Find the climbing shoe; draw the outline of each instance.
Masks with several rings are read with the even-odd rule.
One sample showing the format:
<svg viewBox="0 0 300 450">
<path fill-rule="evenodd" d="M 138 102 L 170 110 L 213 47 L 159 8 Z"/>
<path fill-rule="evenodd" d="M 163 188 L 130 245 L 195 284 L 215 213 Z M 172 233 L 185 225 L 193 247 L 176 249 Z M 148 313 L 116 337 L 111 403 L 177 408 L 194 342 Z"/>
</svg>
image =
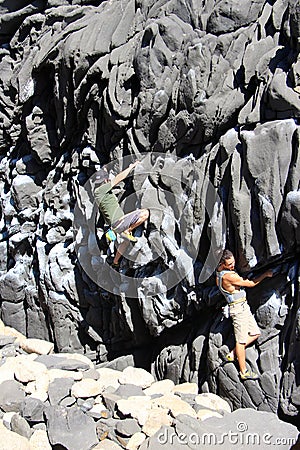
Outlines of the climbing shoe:
<svg viewBox="0 0 300 450">
<path fill-rule="evenodd" d="M 116 235 L 113 230 L 109 229 L 105 234 L 105 236 L 108 242 L 112 242 L 116 240 Z"/>
<path fill-rule="evenodd" d="M 134 243 L 138 242 L 137 241 L 137 238 L 133 236 L 131 232 L 124 232 L 120 233 L 120 235 L 122 238 Z"/>
<path fill-rule="evenodd" d="M 119 271 L 120 267 L 120 263 L 119 262 L 117 263 L 112 262 L 111 266 L 114 270 Z"/>
<path fill-rule="evenodd" d="M 247 380 L 258 380 L 260 378 L 259 375 L 254 372 L 250 370 L 246 370 L 244 373 L 240 372 L 240 377 L 242 381 Z"/>
<path fill-rule="evenodd" d="M 225 358 L 225 361 L 228 362 L 233 362 L 235 361 L 235 357 L 234 356 L 233 357 L 231 353 L 227 353 L 224 358 Z"/>
</svg>

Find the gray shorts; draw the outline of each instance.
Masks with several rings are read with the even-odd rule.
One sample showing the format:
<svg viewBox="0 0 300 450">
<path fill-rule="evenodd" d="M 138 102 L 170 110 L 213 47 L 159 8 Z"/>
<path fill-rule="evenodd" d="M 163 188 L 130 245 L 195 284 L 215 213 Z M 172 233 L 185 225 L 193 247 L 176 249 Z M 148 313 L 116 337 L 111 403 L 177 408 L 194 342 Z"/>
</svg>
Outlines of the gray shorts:
<svg viewBox="0 0 300 450">
<path fill-rule="evenodd" d="M 138 209 L 125 215 L 112 224 L 111 227 L 114 232 L 119 234 L 126 230 L 140 219 L 140 214 L 141 210 Z"/>
</svg>

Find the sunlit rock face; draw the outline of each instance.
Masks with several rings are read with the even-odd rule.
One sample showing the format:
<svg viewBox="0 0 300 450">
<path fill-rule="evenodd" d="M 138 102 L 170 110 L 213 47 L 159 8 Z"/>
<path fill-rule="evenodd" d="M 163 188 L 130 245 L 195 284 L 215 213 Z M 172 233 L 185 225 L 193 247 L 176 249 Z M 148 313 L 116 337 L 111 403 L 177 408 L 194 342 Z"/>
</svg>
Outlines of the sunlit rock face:
<svg viewBox="0 0 300 450">
<path fill-rule="evenodd" d="M 228 400 L 234 408 L 248 407 L 282 413 L 286 417 L 297 417 L 299 409 L 299 338 L 300 334 L 298 272 L 300 200 L 299 187 L 299 132 L 300 96 L 299 26 L 300 2 L 286 0 L 132 1 L 6 1 L 0 0 L 0 179 L 1 201 L 0 284 L 1 316 L 4 322 L 28 336 L 54 341 L 57 352 L 83 352 L 99 364 L 123 355 L 133 355 L 136 365 L 147 367 L 159 378 L 197 382 L 201 391 L 216 392 Z M 223 365 L 222 355 L 233 343 L 232 324 L 220 314 L 223 302 L 216 287 L 213 273 L 222 250 L 226 245 L 235 253 L 238 271 L 245 275 L 272 267 L 278 274 L 247 293 L 261 330 L 258 343 L 247 351 L 248 364 L 261 374 L 261 381 L 251 384 L 241 384 L 235 364 Z M 107 163 L 111 177 L 137 159 L 142 162 L 116 192 L 126 212 L 138 207 L 149 208 L 151 216 L 145 226 L 137 230 L 138 243 L 130 246 L 121 263 L 121 274 L 112 270 L 109 263 L 114 246 L 105 240 L 105 227 L 93 203 L 93 176 L 97 168 Z"/>
</svg>

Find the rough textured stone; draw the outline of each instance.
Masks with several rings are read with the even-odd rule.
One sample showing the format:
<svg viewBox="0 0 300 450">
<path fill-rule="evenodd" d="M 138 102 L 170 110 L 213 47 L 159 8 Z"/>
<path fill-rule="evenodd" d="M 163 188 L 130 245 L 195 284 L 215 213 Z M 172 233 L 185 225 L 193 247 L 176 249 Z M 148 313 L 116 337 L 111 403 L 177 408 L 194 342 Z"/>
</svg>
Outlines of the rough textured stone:
<svg viewBox="0 0 300 450">
<path fill-rule="evenodd" d="M 209 418 L 214 417 L 222 418 L 222 414 L 218 413 L 217 411 L 213 411 L 208 409 L 199 409 L 197 412 L 197 419 L 203 421 Z"/>
<path fill-rule="evenodd" d="M 87 411 L 87 414 L 95 419 L 106 418 L 110 417 L 111 415 L 104 405 L 100 403 L 97 403 L 93 405 L 91 409 Z"/>
<path fill-rule="evenodd" d="M 106 407 L 113 413 L 115 411 L 117 403 L 121 398 L 120 396 L 113 394 L 115 393 L 111 393 L 103 392 L 102 395 L 103 401 Z"/>
<path fill-rule="evenodd" d="M 2 420 L 3 424 L 7 429 L 11 430 L 11 421 L 12 417 L 17 413 L 15 412 L 7 412 L 3 414 Z"/>
<path fill-rule="evenodd" d="M 68 358 L 61 354 L 59 355 L 47 355 L 39 356 L 34 360 L 43 364 L 49 369 L 71 370 L 75 371 L 76 370 L 88 370 L 90 367 L 90 360 L 87 365 L 86 360 L 82 361 L 75 359 L 75 354 L 73 358 Z"/>
<path fill-rule="evenodd" d="M 109 386 L 113 386 L 116 390 L 118 388 L 120 384 L 118 380 L 121 374 L 121 371 L 112 369 L 110 368 L 101 368 L 96 370 L 99 374 L 99 381 L 102 386 L 103 386 L 103 390 Z"/>
<path fill-rule="evenodd" d="M 212 393 L 202 393 L 204 394 L 200 394 L 195 397 L 195 402 L 200 405 L 217 411 L 225 411 L 230 413 L 231 411 L 230 405 L 224 400 L 222 399 L 218 396 Z"/>
<path fill-rule="evenodd" d="M 121 450 L 122 448 L 121 446 L 114 442 L 108 439 L 105 439 L 99 443 L 94 447 L 93 448 L 97 450 Z"/>
<path fill-rule="evenodd" d="M 296 441 L 298 433 L 295 427 L 279 420 L 276 415 L 268 412 L 258 412 L 251 409 L 240 409 L 229 414 L 226 414 L 222 419 L 218 418 L 210 418 L 202 422 L 189 422 L 184 416 L 180 416 L 176 421 L 175 428 L 177 435 L 174 439 L 174 443 L 179 442 L 178 437 L 182 432 L 186 437 L 186 442 L 188 442 L 189 437 L 194 431 L 198 436 L 198 445 L 205 444 L 205 440 L 211 434 L 212 444 L 217 444 L 222 439 L 222 433 L 236 433 L 240 441 L 245 438 L 245 434 L 250 437 L 256 433 L 256 438 L 251 443 L 251 447 L 258 450 L 262 446 L 262 442 L 267 441 L 267 445 L 275 445 L 276 439 L 282 443 L 283 448 L 290 448 L 291 443 Z M 230 442 L 224 442 L 224 445 L 231 446 Z M 292 439 L 289 442 L 288 438 Z"/>
<path fill-rule="evenodd" d="M 95 424 L 92 418 L 87 417 L 78 407 L 65 408 L 61 406 L 57 406 L 55 407 L 48 407 L 45 412 L 48 433 L 49 441 L 52 446 L 57 445 L 61 445 L 67 448 L 81 449 L 79 450 L 88 449 L 96 445 L 98 442 L 96 435 Z"/>
<path fill-rule="evenodd" d="M 146 435 L 144 433 L 138 432 L 131 436 L 126 446 L 126 449 L 131 450 L 137 450 L 146 439 Z"/>
<path fill-rule="evenodd" d="M 130 437 L 141 430 L 141 429 L 136 420 L 134 419 L 124 419 L 116 424 L 116 428 L 115 429 L 117 434 L 121 436 L 128 437 Z"/>
<path fill-rule="evenodd" d="M 3 411 L 8 412 L 19 412 L 23 401 L 25 397 L 25 393 L 22 385 L 18 382 L 14 380 L 5 380 L 0 385 L 0 406 Z"/>
<path fill-rule="evenodd" d="M 149 387 L 144 390 L 144 393 L 147 395 L 164 394 L 170 393 L 174 387 L 174 382 L 171 380 L 165 379 L 167 380 L 162 380 L 155 382 Z"/>
<path fill-rule="evenodd" d="M 70 378 L 76 381 L 78 381 L 82 380 L 83 376 L 82 377 L 82 372 L 73 371 L 58 369 L 50 369 L 48 372 L 49 377 L 49 381 L 51 382 L 58 378 Z"/>
<path fill-rule="evenodd" d="M 0 382 L 6 381 L 9 380 L 13 380 L 15 379 L 14 375 L 15 369 L 15 365 L 14 360 L 15 359 L 11 358 L 7 360 L 2 364 L 0 366 Z"/>
<path fill-rule="evenodd" d="M 26 397 L 22 404 L 20 412 L 23 418 L 30 422 L 43 422 L 44 418 L 43 414 L 45 409 L 45 407 L 44 403 L 40 400 L 35 398 L 30 397 Z"/>
<path fill-rule="evenodd" d="M 145 370 L 140 368 L 136 368 L 130 366 L 125 369 L 124 369 L 122 373 L 119 377 L 119 382 L 122 384 L 130 384 L 133 379 L 135 383 L 135 385 L 145 388 L 149 387 L 155 380 L 154 377 Z"/>
<path fill-rule="evenodd" d="M 49 385 L 48 393 L 49 401 L 51 405 L 56 405 L 60 404 L 62 400 L 70 396 L 71 392 L 71 389 L 75 381 L 71 378 L 55 378 Z"/>
</svg>

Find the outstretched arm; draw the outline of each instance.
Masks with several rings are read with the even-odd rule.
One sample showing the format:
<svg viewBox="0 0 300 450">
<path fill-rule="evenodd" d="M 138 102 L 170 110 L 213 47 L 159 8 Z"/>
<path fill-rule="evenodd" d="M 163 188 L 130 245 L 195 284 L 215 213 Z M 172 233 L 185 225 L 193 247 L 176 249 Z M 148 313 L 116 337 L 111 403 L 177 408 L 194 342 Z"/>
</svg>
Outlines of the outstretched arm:
<svg viewBox="0 0 300 450">
<path fill-rule="evenodd" d="M 274 273 L 270 270 L 268 270 L 256 278 L 252 280 L 241 278 L 238 274 L 234 273 L 230 274 L 227 274 L 223 276 L 224 281 L 234 286 L 245 287 L 254 287 L 266 278 L 268 277 L 272 277 Z"/>
<path fill-rule="evenodd" d="M 111 182 L 112 187 L 113 187 L 125 179 L 134 167 L 137 167 L 135 166 L 141 162 L 139 161 L 135 161 L 134 163 L 130 164 L 128 168 L 124 170 L 117 175 L 116 176 Z"/>
</svg>

